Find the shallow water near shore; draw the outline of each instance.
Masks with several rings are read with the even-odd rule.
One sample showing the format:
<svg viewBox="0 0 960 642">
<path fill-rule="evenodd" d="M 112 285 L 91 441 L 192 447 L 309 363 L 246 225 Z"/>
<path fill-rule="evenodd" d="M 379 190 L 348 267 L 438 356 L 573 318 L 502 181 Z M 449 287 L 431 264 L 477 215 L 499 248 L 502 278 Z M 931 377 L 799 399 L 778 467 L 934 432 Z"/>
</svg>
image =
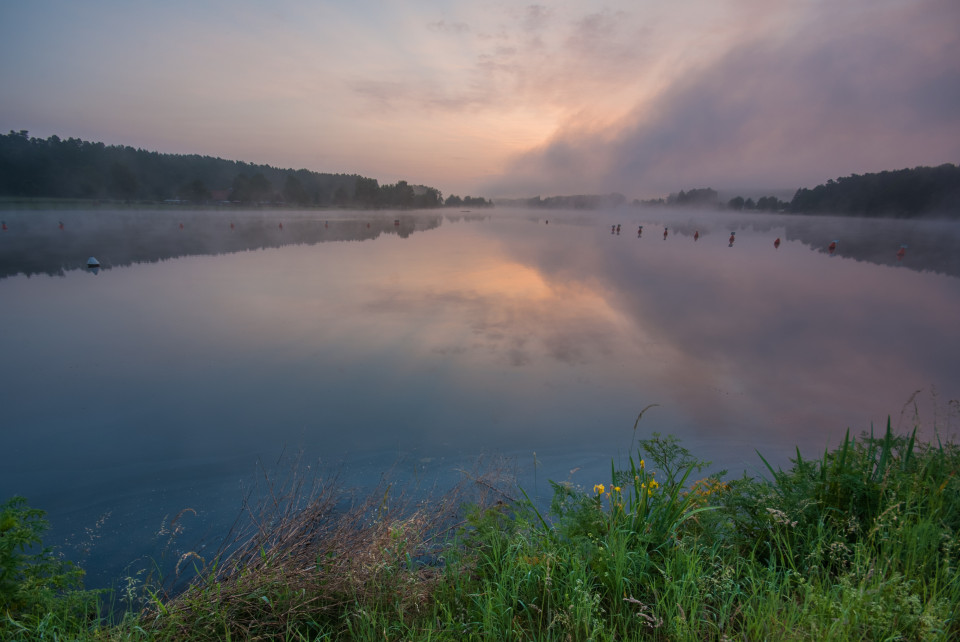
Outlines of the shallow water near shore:
<svg viewBox="0 0 960 642">
<path fill-rule="evenodd" d="M 677 436 L 694 454 L 736 474 L 762 472 L 757 450 L 776 465 L 787 465 L 796 448 L 813 456 L 872 425 L 910 430 L 918 413 L 928 434 L 954 435 L 960 425 L 960 224 L 941 221 L 894 221 L 630 209 L 602 212 L 503 210 L 465 212 L 173 211 L 4 211 L 7 229 L 0 234 L 0 405 L 5 461 L 0 473 L 0 499 L 19 494 L 47 512 L 53 527 L 48 541 L 88 568 L 88 586 L 103 586 L 156 558 L 169 540 L 170 522 L 181 510 L 179 547 L 216 542 L 263 470 L 283 469 L 295 457 L 324 474 L 339 471 L 345 485 L 374 485 L 385 471 L 423 485 L 452 483 L 481 456 L 506 456 L 532 496 L 548 497 L 547 478 L 591 485 L 609 478 L 610 460 L 625 460 L 639 411 L 654 403 L 637 428 L 637 440 L 655 431 Z M 90 255 L 102 263 L 96 274 L 84 267 Z"/>
</svg>

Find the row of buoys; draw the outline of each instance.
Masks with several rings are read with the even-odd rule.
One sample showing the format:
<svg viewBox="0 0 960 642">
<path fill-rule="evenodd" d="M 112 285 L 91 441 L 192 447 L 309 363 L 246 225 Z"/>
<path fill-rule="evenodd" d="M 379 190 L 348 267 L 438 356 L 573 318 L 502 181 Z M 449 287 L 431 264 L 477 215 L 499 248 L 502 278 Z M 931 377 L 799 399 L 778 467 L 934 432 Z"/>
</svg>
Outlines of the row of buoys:
<svg viewBox="0 0 960 642">
<path fill-rule="evenodd" d="M 835 239 L 827 246 L 828 253 L 834 257 L 839 245 L 839 240 Z M 906 253 L 907 245 L 902 243 L 896 253 L 897 260 L 902 261 Z M 611 225 L 611 234 L 619 235 L 621 231 L 621 224 Z M 732 247 L 735 241 L 735 231 L 731 231 L 728 241 L 728 247 Z M 775 249 L 779 249 L 781 244 L 781 240 L 778 236 L 773 243 Z M 643 231 L 643 225 L 638 225 L 637 237 L 641 239 Z M 0 221 L 0 230 L 7 231 L 8 227 L 5 221 Z M 699 230 L 695 230 L 693 237 L 694 241 L 698 241 L 700 237 Z M 663 240 L 667 239 L 669 232 L 669 228 L 665 227 L 663 233 Z M 65 226 L 63 221 L 59 221 L 58 226 L 60 230 L 64 230 Z M 394 219 L 394 226 L 400 226 L 400 219 Z M 181 221 L 178 227 L 180 231 L 186 228 Z M 230 224 L 230 230 L 235 230 L 235 225 L 232 221 Z M 279 230 L 283 231 L 283 224 L 281 221 L 278 225 Z M 328 229 L 328 222 L 324 221 L 324 227 Z M 369 229 L 372 225 L 368 222 L 366 226 Z M 92 267 L 89 262 L 88 260 L 88 267 Z M 92 256 L 90 260 L 96 261 Z M 94 267 L 99 268 L 99 263 Z"/>
<path fill-rule="evenodd" d="M 839 246 L 839 239 L 834 239 L 828 244 L 827 249 L 830 255 L 834 256 Z M 902 243 L 896 253 L 898 262 L 904 258 L 908 245 Z M 731 231 L 728 241 L 728 247 L 733 247 L 736 239 L 736 231 Z M 611 226 L 611 234 L 619 235 L 621 230 L 621 225 L 617 224 Z M 779 249 L 781 242 L 781 238 L 777 237 L 773 243 L 775 249 Z M 637 231 L 637 238 L 642 238 L 643 230 L 643 225 L 639 225 Z M 669 228 L 664 226 L 663 236 L 663 240 L 667 240 L 669 233 Z M 695 242 L 699 240 L 700 236 L 699 230 L 695 230 L 693 237 Z"/>
</svg>

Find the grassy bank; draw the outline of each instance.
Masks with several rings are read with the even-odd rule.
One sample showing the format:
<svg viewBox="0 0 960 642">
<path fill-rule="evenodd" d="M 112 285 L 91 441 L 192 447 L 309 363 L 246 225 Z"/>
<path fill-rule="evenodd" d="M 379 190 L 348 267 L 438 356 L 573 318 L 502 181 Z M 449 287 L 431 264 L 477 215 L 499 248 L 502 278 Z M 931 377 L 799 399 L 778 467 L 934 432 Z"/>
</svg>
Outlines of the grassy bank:
<svg viewBox="0 0 960 642">
<path fill-rule="evenodd" d="M 238 526 L 215 559 L 183 558 L 200 572 L 185 590 L 170 592 L 151 584 L 122 601 L 78 590 L 76 573 L 47 551 L 29 559 L 10 544 L 40 533 L 40 516 L 16 501 L 4 507 L 0 553 L 1 638 L 6 639 L 159 639 L 182 640 L 261 639 L 304 640 L 328 639 L 759 640 L 960 639 L 960 479 L 960 450 L 954 443 L 920 443 L 913 435 L 893 436 L 888 425 L 884 435 L 849 437 L 836 449 L 813 461 L 797 457 L 789 471 L 770 469 L 767 478 L 726 479 L 722 474 L 700 478 L 707 467 L 671 437 L 644 439 L 626 466 L 586 489 L 556 483 L 550 509 L 534 507 L 521 489 L 502 483 L 497 475 L 465 474 L 463 484 L 430 500 L 409 498 L 385 484 L 361 500 L 350 499 L 334 483 L 305 486 L 301 481 L 272 488 Z M 101 619 L 112 608 L 112 625 Z"/>
</svg>

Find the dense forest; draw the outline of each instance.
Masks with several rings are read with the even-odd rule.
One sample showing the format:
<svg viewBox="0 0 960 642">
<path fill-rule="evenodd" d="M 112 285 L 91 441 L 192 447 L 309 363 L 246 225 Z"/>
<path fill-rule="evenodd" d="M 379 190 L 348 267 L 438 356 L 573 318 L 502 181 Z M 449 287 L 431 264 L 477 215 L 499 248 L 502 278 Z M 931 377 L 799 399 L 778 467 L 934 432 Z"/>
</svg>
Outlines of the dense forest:
<svg viewBox="0 0 960 642">
<path fill-rule="evenodd" d="M 634 201 L 634 205 L 695 206 L 718 207 L 737 210 L 900 218 L 932 216 L 960 219 L 960 167 L 952 164 L 945 164 L 935 167 L 920 167 L 838 178 L 811 189 L 799 188 L 790 202 L 780 200 L 774 196 L 765 196 L 755 200 L 737 196 L 724 203 L 718 200 L 718 192 L 709 188 L 699 188 L 672 194 L 666 199 Z"/>
<path fill-rule="evenodd" d="M 307 170 L 282 169 L 198 155 L 163 154 L 125 146 L 112 146 L 71 138 L 64 140 L 55 135 L 44 139 L 29 136 L 27 131 L 12 132 L 0 136 L 0 197 L 72 199 L 203 204 L 292 205 L 302 207 L 425 208 L 462 205 L 483 206 L 492 204 L 482 198 L 450 196 L 445 203 L 441 191 L 431 187 L 409 184 L 405 181 L 382 185 L 375 179 L 357 175 L 320 173 Z"/>
<path fill-rule="evenodd" d="M 798 189 L 789 206 L 790 212 L 809 213 L 824 213 L 907 218 L 927 214 L 939 214 L 955 217 L 960 216 L 960 167 L 952 164 L 945 164 L 935 167 L 921 167 L 861 175 L 855 174 L 829 181 L 812 189 Z"/>
<path fill-rule="evenodd" d="M 618 207 L 626 201 L 626 197 L 619 193 L 601 194 L 589 194 L 553 196 L 543 198 L 539 196 L 530 198 L 498 199 L 497 204 L 512 207 L 521 207 L 545 209 L 565 209 L 592 210 Z"/>
</svg>

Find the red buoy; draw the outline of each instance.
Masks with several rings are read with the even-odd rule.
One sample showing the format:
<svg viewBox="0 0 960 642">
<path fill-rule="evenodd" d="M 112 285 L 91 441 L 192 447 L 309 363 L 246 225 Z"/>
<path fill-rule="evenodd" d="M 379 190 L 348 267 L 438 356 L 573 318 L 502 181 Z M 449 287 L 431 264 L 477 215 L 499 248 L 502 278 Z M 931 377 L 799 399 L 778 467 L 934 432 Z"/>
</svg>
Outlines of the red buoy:
<svg viewBox="0 0 960 642">
<path fill-rule="evenodd" d="M 698 241 L 700 235 L 699 234 L 699 230 L 695 231 L 694 238 L 695 241 Z"/>
<path fill-rule="evenodd" d="M 663 233 L 663 239 L 666 240 L 668 235 L 668 229 L 666 226 Z"/>
<path fill-rule="evenodd" d="M 778 249 L 781 243 L 781 239 L 779 237 L 774 241 L 774 245 L 775 249 Z"/>
</svg>

